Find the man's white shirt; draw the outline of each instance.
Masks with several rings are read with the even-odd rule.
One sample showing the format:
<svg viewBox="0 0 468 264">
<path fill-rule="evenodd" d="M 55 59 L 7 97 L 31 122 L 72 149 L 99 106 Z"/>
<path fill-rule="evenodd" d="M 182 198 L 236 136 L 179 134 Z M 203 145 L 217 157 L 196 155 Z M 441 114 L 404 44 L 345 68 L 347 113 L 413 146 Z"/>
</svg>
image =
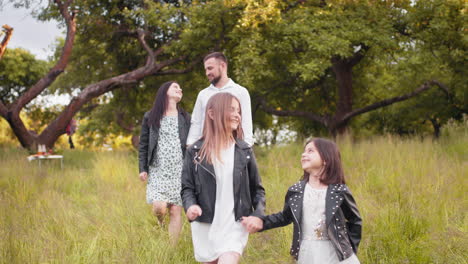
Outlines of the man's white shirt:
<svg viewBox="0 0 468 264">
<path fill-rule="evenodd" d="M 217 93 L 226 92 L 230 93 L 238 98 L 240 102 L 242 115 L 242 127 L 244 134 L 244 139 L 250 146 L 254 145 L 251 105 L 250 95 L 247 89 L 237 84 L 229 78 L 228 84 L 220 88 L 215 87 L 213 84 L 199 92 L 191 117 L 191 125 L 188 136 L 187 145 L 191 145 L 192 144 L 202 137 L 203 126 L 204 122 L 206 107 L 208 100 Z"/>
</svg>

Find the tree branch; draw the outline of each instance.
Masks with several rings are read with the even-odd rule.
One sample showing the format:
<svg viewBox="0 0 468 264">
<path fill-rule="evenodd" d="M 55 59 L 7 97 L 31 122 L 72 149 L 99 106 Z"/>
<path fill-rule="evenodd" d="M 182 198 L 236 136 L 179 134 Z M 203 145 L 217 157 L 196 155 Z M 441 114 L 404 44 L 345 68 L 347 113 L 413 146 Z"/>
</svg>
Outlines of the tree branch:
<svg viewBox="0 0 468 264">
<path fill-rule="evenodd" d="M 129 125 L 125 124 L 124 120 L 124 116 L 125 114 L 121 112 L 117 112 L 116 114 L 115 112 L 116 119 L 116 123 L 123 129 L 128 132 L 133 133 L 135 126 L 133 125 Z"/>
<path fill-rule="evenodd" d="M 350 58 L 345 60 L 351 67 L 353 67 L 357 64 L 364 58 L 365 54 L 370 48 L 370 47 L 362 43 L 360 45 L 361 48 Z"/>
<path fill-rule="evenodd" d="M 423 92 L 429 89 L 434 85 L 438 86 L 442 89 L 448 94 L 449 92 L 446 86 L 439 82 L 435 80 L 431 80 L 426 82 L 418 88 L 412 92 L 401 96 L 398 96 L 383 100 L 361 108 L 355 110 L 344 115 L 340 122 L 345 122 L 358 115 L 380 108 L 402 101 L 407 100 L 418 95 Z"/>
<path fill-rule="evenodd" d="M 5 51 L 6 51 L 6 47 L 8 44 L 12 36 L 13 30 L 14 29 L 6 24 L 1 27 L 4 29 L 6 35 L 5 36 L 0 45 L 0 60 L 3 56 Z"/>
<path fill-rule="evenodd" d="M 262 108 L 265 112 L 278 116 L 291 116 L 302 117 L 318 122 L 322 124 L 326 124 L 327 122 L 325 118 L 319 115 L 309 112 L 294 110 L 278 110 L 273 107 L 267 105 L 266 101 L 264 97 L 257 97 L 259 98 L 259 102 L 262 106 Z"/>
<path fill-rule="evenodd" d="M 174 69 L 163 71 L 158 72 L 158 75 L 165 75 L 180 74 L 187 73 L 193 70 L 193 68 L 197 65 L 202 61 L 202 57 L 198 57 L 198 58 L 192 61 L 186 68 L 182 69 Z"/>
<path fill-rule="evenodd" d="M 76 30 L 76 25 L 75 16 L 74 12 L 71 13 L 68 11 L 71 1 L 67 1 L 65 4 L 59 0 L 55 0 L 61 14 L 64 19 L 67 26 L 67 32 L 64 46 L 63 47 L 61 56 L 56 64 L 48 73 L 29 89 L 13 103 L 11 108 L 14 113 L 18 112 L 27 104 L 43 91 L 64 71 L 72 52 L 73 44 L 75 36 Z"/>
<path fill-rule="evenodd" d="M 147 51 L 148 55 L 146 63 L 146 66 L 149 66 L 154 65 L 155 61 L 155 54 L 151 48 L 149 46 L 145 40 L 146 33 L 144 30 L 138 29 L 137 31 L 138 39 L 141 44 L 146 51 Z"/>
<path fill-rule="evenodd" d="M 178 62 L 182 61 L 187 58 L 187 55 L 186 55 L 175 58 L 167 60 L 157 64 L 157 66 L 153 68 L 152 73 L 160 72 L 160 70 L 167 66 L 174 64 Z M 175 71 L 177 71 L 176 69 Z"/>
</svg>

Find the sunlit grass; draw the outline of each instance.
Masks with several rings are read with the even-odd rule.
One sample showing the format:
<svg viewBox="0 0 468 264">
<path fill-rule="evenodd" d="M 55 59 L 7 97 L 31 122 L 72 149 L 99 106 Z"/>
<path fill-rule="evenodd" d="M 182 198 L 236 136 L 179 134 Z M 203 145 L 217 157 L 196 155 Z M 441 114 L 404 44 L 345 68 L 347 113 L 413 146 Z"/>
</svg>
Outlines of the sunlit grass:
<svg viewBox="0 0 468 264">
<path fill-rule="evenodd" d="M 26 160 L 27 153 L 23 150 L 4 147 L 0 151 L 0 263 L 194 263 L 189 224 L 185 221 L 180 243 L 175 247 L 170 246 L 166 230 L 158 226 L 145 201 L 145 185 L 138 180 L 136 152 L 102 152 L 64 151 L 64 169 L 53 162 L 43 164 L 42 168 Z M 358 255 L 362 263 L 467 263 L 468 255 L 467 181 L 468 173 L 468 134 L 466 125 L 445 132 L 440 140 L 413 138 L 404 139 L 392 136 L 377 137 L 355 143 L 345 139 L 339 141 L 348 183 L 356 199 L 363 218 L 363 238 Z M 286 189 L 302 177 L 299 161 L 302 145 L 294 144 L 270 149 L 256 149 L 256 154 L 267 195 L 267 213 L 278 212 L 282 208 Z M 288 254 L 292 235 L 292 226 L 251 235 L 242 263 L 294 263 Z"/>
</svg>

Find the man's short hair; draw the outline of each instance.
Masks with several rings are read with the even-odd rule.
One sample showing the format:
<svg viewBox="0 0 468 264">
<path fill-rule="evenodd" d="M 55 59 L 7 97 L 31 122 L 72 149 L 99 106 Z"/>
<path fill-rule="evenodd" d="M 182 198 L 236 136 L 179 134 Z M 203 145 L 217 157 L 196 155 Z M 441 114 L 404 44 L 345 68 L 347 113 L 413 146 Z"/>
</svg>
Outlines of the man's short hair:
<svg viewBox="0 0 468 264">
<path fill-rule="evenodd" d="M 228 62 L 226 56 L 221 52 L 215 52 L 211 53 L 205 56 L 203 61 L 205 62 L 209 59 L 213 58 L 223 61 L 227 66 Z"/>
</svg>

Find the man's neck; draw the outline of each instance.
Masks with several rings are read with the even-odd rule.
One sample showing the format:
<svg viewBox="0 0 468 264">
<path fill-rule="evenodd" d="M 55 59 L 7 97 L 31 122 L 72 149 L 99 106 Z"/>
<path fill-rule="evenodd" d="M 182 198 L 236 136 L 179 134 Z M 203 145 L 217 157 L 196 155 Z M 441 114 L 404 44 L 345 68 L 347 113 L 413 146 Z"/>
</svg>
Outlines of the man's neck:
<svg viewBox="0 0 468 264">
<path fill-rule="evenodd" d="M 215 87 L 219 89 L 223 87 L 229 82 L 229 78 L 226 76 L 222 78 L 221 78 L 216 85 L 214 85 Z"/>
</svg>

